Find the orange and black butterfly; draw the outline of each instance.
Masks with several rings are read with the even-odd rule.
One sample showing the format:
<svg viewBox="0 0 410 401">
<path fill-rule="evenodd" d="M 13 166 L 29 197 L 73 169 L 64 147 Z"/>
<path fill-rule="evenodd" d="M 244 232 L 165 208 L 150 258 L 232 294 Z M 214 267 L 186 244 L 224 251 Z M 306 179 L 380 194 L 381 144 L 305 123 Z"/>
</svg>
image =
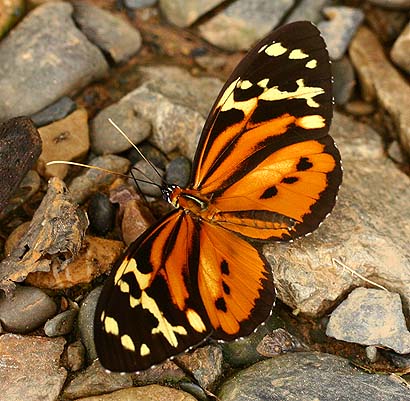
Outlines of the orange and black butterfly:
<svg viewBox="0 0 410 401">
<path fill-rule="evenodd" d="M 258 248 L 264 241 L 286 241 L 305 235 L 317 228 L 333 207 L 342 178 L 339 152 L 328 133 L 332 114 L 331 72 L 328 54 L 318 30 L 310 22 L 296 22 L 275 30 L 255 46 L 239 64 L 222 89 L 205 124 L 194 159 L 191 180 L 187 189 L 165 184 L 162 190 L 164 196 L 175 208 L 134 242 L 115 266 L 103 289 L 97 305 L 95 320 L 95 345 L 101 364 L 109 370 L 127 372 L 144 370 L 210 338 L 218 340 L 229 340 L 248 335 L 269 316 L 276 296 L 270 267 Z"/>
</svg>

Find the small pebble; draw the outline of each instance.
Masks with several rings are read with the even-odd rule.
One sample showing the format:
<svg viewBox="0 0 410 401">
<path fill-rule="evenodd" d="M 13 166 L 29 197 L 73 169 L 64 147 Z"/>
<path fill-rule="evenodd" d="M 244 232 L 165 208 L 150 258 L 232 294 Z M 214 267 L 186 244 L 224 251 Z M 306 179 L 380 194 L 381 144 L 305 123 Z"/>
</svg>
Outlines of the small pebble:
<svg viewBox="0 0 410 401">
<path fill-rule="evenodd" d="M 138 148 L 143 155 L 146 159 L 160 169 L 164 170 L 166 165 L 168 164 L 168 160 L 164 153 L 157 148 L 148 143 L 149 142 L 145 142 L 138 146 Z M 126 152 L 126 156 L 131 162 L 133 165 L 139 161 L 143 160 L 141 156 L 134 147 L 130 149 L 130 150 Z"/>
<path fill-rule="evenodd" d="M 157 168 L 156 171 L 149 165 L 143 160 L 141 160 L 135 164 L 131 170 L 132 179 L 129 180 L 140 189 L 143 194 L 152 196 L 157 197 L 161 197 L 161 191 L 159 186 L 163 185 L 162 184 L 162 178 L 164 174 L 163 170 Z"/>
<path fill-rule="evenodd" d="M 76 104 L 69 96 L 64 96 L 54 103 L 42 110 L 30 116 L 36 127 L 40 127 L 62 119 L 66 117 L 76 109 Z"/>
<path fill-rule="evenodd" d="M 86 348 L 88 357 L 91 360 L 97 358 L 94 342 L 94 319 L 95 311 L 98 299 L 102 289 L 102 286 L 100 286 L 91 291 L 84 300 L 80 308 L 78 319 L 78 326 L 80 333 L 82 342 Z"/>
<path fill-rule="evenodd" d="M 46 322 L 44 328 L 45 334 L 49 337 L 54 337 L 61 336 L 71 333 L 75 319 L 77 315 L 77 310 L 71 309 L 58 314 L 51 319 Z"/>
<path fill-rule="evenodd" d="M 127 8 L 131 9 L 135 9 L 154 6 L 157 2 L 157 0 L 124 0 L 124 3 Z"/>
<path fill-rule="evenodd" d="M 22 286 L 18 286 L 11 297 L 2 296 L 0 300 L 0 320 L 4 329 L 12 333 L 27 333 L 41 326 L 46 320 L 50 318 L 56 313 L 57 307 L 54 301 L 40 289 L 34 287 Z"/>
<path fill-rule="evenodd" d="M 98 192 L 91 196 L 88 206 L 88 210 L 87 211 L 90 223 L 90 228 L 96 235 L 103 236 L 105 235 L 113 229 L 115 221 L 116 209 L 114 205 L 110 201 L 106 194 Z"/>
<path fill-rule="evenodd" d="M 378 359 L 379 356 L 378 353 L 377 347 L 373 346 L 367 346 L 365 350 L 366 352 L 366 356 L 371 363 L 375 363 Z"/>
<path fill-rule="evenodd" d="M 191 163 L 186 157 L 180 156 L 172 160 L 166 167 L 165 179 L 168 184 L 174 184 L 179 186 L 183 188 L 187 186 L 189 182 L 191 167 Z"/>
<path fill-rule="evenodd" d="M 66 356 L 67 358 L 67 367 L 73 372 L 75 372 L 79 370 L 84 366 L 85 362 L 85 349 L 82 343 L 79 340 L 75 342 L 68 345 L 67 350 Z"/>
</svg>

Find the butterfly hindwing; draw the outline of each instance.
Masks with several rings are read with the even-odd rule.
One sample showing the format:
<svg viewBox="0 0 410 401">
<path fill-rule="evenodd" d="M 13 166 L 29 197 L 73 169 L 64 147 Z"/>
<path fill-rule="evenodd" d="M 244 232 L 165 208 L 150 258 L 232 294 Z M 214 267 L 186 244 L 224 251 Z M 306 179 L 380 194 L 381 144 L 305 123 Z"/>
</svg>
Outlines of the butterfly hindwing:
<svg viewBox="0 0 410 401">
<path fill-rule="evenodd" d="M 195 233 L 193 220 L 180 210 L 168 215 L 134 242 L 114 268 L 101 293 L 95 316 L 95 343 L 100 362 L 111 371 L 137 371 L 145 369 L 202 342 L 211 333 L 211 327 L 197 290 L 198 250 L 198 237 Z"/>
</svg>

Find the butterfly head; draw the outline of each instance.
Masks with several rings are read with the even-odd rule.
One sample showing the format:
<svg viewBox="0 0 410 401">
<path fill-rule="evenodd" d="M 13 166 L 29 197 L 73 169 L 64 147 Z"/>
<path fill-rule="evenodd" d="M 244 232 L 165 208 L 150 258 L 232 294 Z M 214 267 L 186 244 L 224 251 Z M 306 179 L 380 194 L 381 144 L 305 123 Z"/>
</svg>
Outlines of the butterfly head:
<svg viewBox="0 0 410 401">
<path fill-rule="evenodd" d="M 161 189 L 163 199 L 174 206 L 175 208 L 179 208 L 178 199 L 179 195 L 181 191 L 181 189 L 176 185 L 173 184 L 165 186 Z"/>
</svg>

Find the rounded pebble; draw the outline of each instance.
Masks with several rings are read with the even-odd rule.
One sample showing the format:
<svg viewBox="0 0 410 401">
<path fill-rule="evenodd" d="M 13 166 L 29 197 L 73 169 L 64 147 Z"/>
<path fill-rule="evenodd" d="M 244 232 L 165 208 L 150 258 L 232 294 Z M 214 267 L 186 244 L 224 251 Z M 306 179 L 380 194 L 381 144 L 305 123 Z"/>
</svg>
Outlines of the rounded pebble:
<svg viewBox="0 0 410 401">
<path fill-rule="evenodd" d="M 4 329 L 12 333 L 27 333 L 41 326 L 46 320 L 50 318 L 56 313 L 57 307 L 54 301 L 39 288 L 19 286 L 15 289 L 13 297 L 8 298 L 4 296 L 0 300 L 0 320 Z"/>
<path fill-rule="evenodd" d="M 167 165 L 166 169 L 165 178 L 167 183 L 177 185 L 181 187 L 186 187 L 189 181 L 190 175 L 191 165 L 190 161 L 185 157 L 181 156 L 174 159 Z"/>
<path fill-rule="evenodd" d="M 45 334 L 49 337 L 54 337 L 66 335 L 72 331 L 73 325 L 78 311 L 73 309 L 62 312 L 51 319 L 47 321 L 44 327 Z"/>
<path fill-rule="evenodd" d="M 96 234 L 101 236 L 105 235 L 113 229 L 115 221 L 115 212 L 116 210 L 115 205 L 112 204 L 106 194 L 99 192 L 92 195 L 90 200 L 87 211 L 90 223 L 90 229 Z"/>
</svg>

